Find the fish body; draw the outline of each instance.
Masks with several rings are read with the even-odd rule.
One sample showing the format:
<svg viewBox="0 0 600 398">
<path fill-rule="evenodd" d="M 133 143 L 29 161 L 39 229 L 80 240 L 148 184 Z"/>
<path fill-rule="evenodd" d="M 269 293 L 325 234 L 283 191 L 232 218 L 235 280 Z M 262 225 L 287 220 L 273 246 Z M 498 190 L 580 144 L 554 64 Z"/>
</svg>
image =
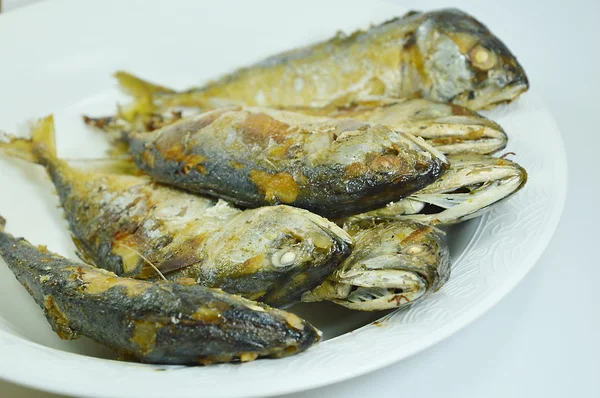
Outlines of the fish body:
<svg viewBox="0 0 600 398">
<path fill-rule="evenodd" d="M 239 360 L 246 361 L 266 356 L 281 357 L 303 351 L 319 340 L 320 332 L 305 321 L 292 314 L 210 288 L 169 282 L 149 282 L 120 277 L 111 272 L 73 261 L 52 253 L 44 247 L 36 247 L 21 238 L 16 238 L 2 230 L 4 220 L 0 218 L 0 256 L 42 309 L 53 329 L 62 339 L 73 339 L 82 334 L 123 354 L 144 362 L 162 364 L 206 364 Z"/>
<path fill-rule="evenodd" d="M 200 106 L 206 108 L 226 105 L 269 106 L 281 107 L 302 106 L 319 107 L 331 102 L 346 104 L 373 96 L 382 96 L 396 98 L 423 98 L 441 102 L 449 102 L 475 109 L 489 108 L 499 103 L 512 101 L 529 88 L 525 72 L 509 49 L 485 26 L 470 15 L 455 9 L 444 9 L 425 13 L 412 12 L 400 18 L 395 18 L 367 30 L 345 35 L 341 33 L 329 40 L 279 54 L 252 65 L 237 70 L 205 85 L 182 92 L 178 92 L 156 85 L 145 91 L 162 106 Z M 124 77 L 134 83 L 135 79 Z"/>
<path fill-rule="evenodd" d="M 294 111 L 315 115 L 339 118 L 351 118 L 373 123 L 388 125 L 395 130 L 409 133 L 415 136 L 423 138 L 428 144 L 446 155 L 469 154 L 490 154 L 505 148 L 508 138 L 502 127 L 496 123 L 469 109 L 458 105 L 435 102 L 423 99 L 383 99 L 379 98 L 343 106 L 326 106 L 321 108 L 307 107 L 294 107 Z"/>
<path fill-rule="evenodd" d="M 293 107 L 284 110 L 322 117 L 358 119 L 371 124 L 384 124 L 397 131 L 405 132 L 424 139 L 430 145 L 445 155 L 472 154 L 492 154 L 505 148 L 508 141 L 508 136 L 500 125 L 469 109 L 458 105 L 435 102 L 423 99 L 404 99 L 375 98 L 342 106 L 332 104 L 322 107 Z M 130 116 L 121 112 L 115 116 L 95 117 L 84 117 L 85 123 L 98 128 L 110 134 L 117 144 L 123 144 L 132 133 L 146 133 L 177 122 L 184 117 L 181 111 L 172 110 L 160 113 L 153 110 L 147 115 L 139 109 Z M 187 108 L 185 118 L 199 113 L 199 109 Z"/>
<path fill-rule="evenodd" d="M 348 220 L 369 219 L 409 219 L 428 224 L 453 224 L 471 219 L 482 215 L 517 192 L 524 187 L 527 181 L 527 171 L 518 164 L 507 159 L 484 156 L 463 155 L 450 158 L 451 166 L 442 177 L 422 190 L 401 201 L 393 202 L 382 208 L 348 218 Z"/>
<path fill-rule="evenodd" d="M 409 220 L 387 220 L 379 223 L 369 220 L 346 223 L 345 228 L 355 240 L 355 246 L 352 253 L 324 283 L 312 291 L 304 294 L 303 301 L 314 301 L 329 300 L 351 309 L 367 311 L 382 310 L 403 307 L 423 299 L 443 286 L 450 276 L 450 259 L 449 250 L 440 232 L 429 226 Z"/>
<path fill-rule="evenodd" d="M 219 287 L 226 291 L 278 306 L 285 306 L 297 301 L 302 293 L 317 286 L 350 253 L 351 239 L 341 228 L 323 218 L 302 209 L 281 205 L 241 211 L 224 202 L 201 197 L 154 183 L 146 177 L 127 175 L 98 173 L 76 169 L 56 156 L 52 118 L 45 118 L 34 127 L 32 140 L 13 138 L 9 143 L 0 143 L 0 149 L 44 165 L 55 186 L 76 244 L 82 258 L 91 263 L 121 275 L 139 278 L 156 278 L 164 276 L 172 280 L 187 279 L 207 287 Z"/>
<path fill-rule="evenodd" d="M 415 192 L 435 181 L 447 167 L 445 157 L 422 140 L 383 125 L 371 124 L 351 119 L 324 118 L 265 108 L 223 108 L 184 119 L 150 133 L 134 134 L 129 137 L 129 151 L 138 166 L 155 180 L 193 192 L 218 197 L 244 207 L 285 204 L 303 208 L 327 217 L 341 217 L 377 208 Z"/>
</svg>

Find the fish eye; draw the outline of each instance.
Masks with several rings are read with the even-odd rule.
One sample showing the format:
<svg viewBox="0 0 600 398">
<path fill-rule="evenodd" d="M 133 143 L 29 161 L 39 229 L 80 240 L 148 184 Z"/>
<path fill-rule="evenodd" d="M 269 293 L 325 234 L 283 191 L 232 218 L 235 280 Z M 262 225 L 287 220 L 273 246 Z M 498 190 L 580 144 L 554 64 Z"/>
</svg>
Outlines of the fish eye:
<svg viewBox="0 0 600 398">
<path fill-rule="evenodd" d="M 484 71 L 491 69 L 495 66 L 497 62 L 497 58 L 495 54 L 486 48 L 480 45 L 475 45 L 469 52 L 469 58 L 473 66 L 478 69 Z"/>
<path fill-rule="evenodd" d="M 273 254 L 272 259 L 272 264 L 276 267 L 286 267 L 293 264 L 296 260 L 298 256 L 296 252 L 289 249 L 285 249 L 280 251 Z"/>
<path fill-rule="evenodd" d="M 418 255 L 422 254 L 426 251 L 426 247 L 425 245 L 421 245 L 415 244 L 417 245 L 411 245 L 403 249 L 402 252 L 403 254 L 412 255 Z"/>
<path fill-rule="evenodd" d="M 281 256 L 280 261 L 283 265 L 288 265 L 292 263 L 293 263 L 296 258 L 296 253 L 291 251 L 285 253 Z"/>
</svg>

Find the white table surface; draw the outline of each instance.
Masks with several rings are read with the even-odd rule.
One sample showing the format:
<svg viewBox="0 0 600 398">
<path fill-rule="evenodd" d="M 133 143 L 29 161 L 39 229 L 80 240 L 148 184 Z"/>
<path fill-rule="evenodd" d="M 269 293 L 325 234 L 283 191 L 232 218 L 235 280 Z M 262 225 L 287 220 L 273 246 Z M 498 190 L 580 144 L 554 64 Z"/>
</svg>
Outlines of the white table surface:
<svg viewBox="0 0 600 398">
<path fill-rule="evenodd" d="M 532 86 L 543 95 L 558 124 L 564 138 L 569 164 L 569 190 L 565 210 L 557 231 L 548 248 L 531 273 L 504 299 L 488 313 L 449 339 L 413 357 L 379 371 L 327 387 L 291 395 L 285 398 L 390 396 L 487 398 L 502 397 L 600 397 L 600 316 L 598 290 L 600 276 L 598 211 L 592 206 L 600 197 L 599 157 L 597 151 L 600 144 L 600 20 L 600 0 L 503 0 L 405 1 L 395 0 L 400 4 L 417 9 L 430 9 L 449 6 L 461 7 L 486 23 L 519 57 L 528 73 Z M 35 391 L 0 381 L 0 397 L 29 398 L 50 398 L 59 396 Z M 37 0 L 4 0 L 5 12 Z M 540 150 L 544 150 L 544 143 L 540 141 Z"/>
</svg>

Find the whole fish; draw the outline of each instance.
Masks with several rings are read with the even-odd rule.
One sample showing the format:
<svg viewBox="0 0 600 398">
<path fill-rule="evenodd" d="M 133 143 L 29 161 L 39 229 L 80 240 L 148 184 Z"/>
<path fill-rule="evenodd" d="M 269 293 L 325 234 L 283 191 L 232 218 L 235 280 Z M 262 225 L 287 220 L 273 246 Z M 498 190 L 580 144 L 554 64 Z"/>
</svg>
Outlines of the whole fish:
<svg viewBox="0 0 600 398">
<path fill-rule="evenodd" d="M 443 154 L 426 144 L 423 140 L 383 125 L 372 124 L 352 119 L 336 119 L 311 116 L 266 108 L 238 108 L 219 109 L 184 119 L 150 133 L 133 134 L 128 137 L 129 151 L 138 166 L 156 181 L 185 189 L 192 192 L 218 197 L 244 207 L 254 207 L 281 203 L 303 208 L 327 217 L 342 217 L 378 208 L 416 192 L 436 180 L 448 166 Z"/>
<path fill-rule="evenodd" d="M 348 221 L 364 219 L 370 219 L 374 220 L 394 218 L 409 219 L 428 224 L 453 224 L 480 216 L 524 187 L 527 181 L 527 171 L 516 163 L 506 159 L 486 156 L 462 155 L 449 158 L 451 162 L 451 166 L 442 177 L 422 190 L 401 201 L 391 203 L 380 209 L 350 217 Z"/>
<path fill-rule="evenodd" d="M 315 116 L 358 119 L 370 123 L 385 124 L 398 131 L 403 131 L 422 138 L 430 145 L 445 155 L 453 155 L 465 153 L 482 154 L 491 154 L 505 148 L 508 138 L 501 126 L 477 113 L 462 106 L 435 102 L 423 99 L 394 99 L 378 98 L 366 101 L 357 102 L 343 106 L 331 105 L 318 108 L 312 107 L 294 107 L 287 110 Z M 184 117 L 182 111 L 172 110 L 160 113 L 153 110 L 146 114 L 139 110 L 128 114 L 121 107 L 117 115 L 93 118 L 84 115 L 85 123 L 107 132 L 120 144 L 134 131 L 138 133 L 149 132 L 177 122 Z M 200 109 L 186 109 L 187 118 L 191 113 Z"/>
<path fill-rule="evenodd" d="M 31 140 L 12 137 L 8 142 L 0 143 L 0 149 L 7 153 L 44 165 L 55 186 L 80 255 L 88 262 L 122 275 L 140 278 L 163 277 L 174 280 L 187 279 L 208 287 L 219 287 L 230 293 L 235 293 L 276 306 L 285 306 L 298 300 L 302 293 L 319 285 L 350 252 L 351 239 L 342 229 L 325 219 L 302 209 L 282 205 L 242 211 L 224 202 L 205 198 L 156 184 L 146 177 L 100 173 L 76 169 L 56 156 L 53 120 L 49 117 L 42 120 L 34 127 Z"/>
<path fill-rule="evenodd" d="M 502 127 L 496 123 L 469 109 L 458 105 L 435 102 L 423 99 L 390 99 L 380 98 L 350 104 L 342 107 L 331 105 L 320 108 L 308 107 L 296 107 L 291 110 L 312 115 L 340 118 L 350 118 L 362 120 L 371 123 L 385 124 L 398 131 L 406 132 L 422 138 L 433 147 L 446 155 L 469 154 L 490 154 L 505 148 L 508 138 Z"/>
<path fill-rule="evenodd" d="M 345 228 L 355 240 L 355 246 L 352 253 L 332 275 L 321 285 L 312 291 L 304 294 L 302 300 L 306 302 L 328 300 L 354 310 L 372 311 L 403 307 L 421 300 L 444 285 L 450 275 L 450 259 L 449 250 L 439 231 L 429 226 L 408 220 L 391 220 L 375 222 L 369 219 L 346 223 Z"/>
<path fill-rule="evenodd" d="M 382 96 L 396 98 L 423 98 L 441 102 L 449 102 L 473 109 L 482 109 L 513 100 L 528 89 L 528 80 L 522 67 L 508 48 L 481 23 L 471 16 L 457 9 L 445 9 L 426 13 L 411 12 L 400 18 L 395 18 L 365 31 L 358 31 L 350 35 L 339 33 L 330 40 L 276 55 L 250 66 L 239 69 L 203 86 L 179 92 L 157 85 L 151 85 L 144 90 L 159 107 L 182 106 L 197 106 L 208 108 L 226 105 L 267 106 L 281 107 L 302 106 L 319 107 L 331 102 L 342 105 L 373 96 Z M 134 81 L 131 75 L 121 74 L 121 78 Z"/>
<path fill-rule="evenodd" d="M 0 216 L 0 256 L 42 309 L 53 330 L 63 339 L 75 339 L 82 334 L 121 353 L 144 362 L 162 364 L 206 364 L 239 360 L 243 362 L 262 357 L 283 357 L 303 351 L 319 340 L 320 332 L 307 322 L 292 314 L 221 291 L 200 286 L 168 282 L 155 283 L 120 277 L 110 272 L 70 260 L 50 252 L 43 246 L 34 246 L 22 238 L 16 238 L 3 231 L 5 221 Z"/>
</svg>

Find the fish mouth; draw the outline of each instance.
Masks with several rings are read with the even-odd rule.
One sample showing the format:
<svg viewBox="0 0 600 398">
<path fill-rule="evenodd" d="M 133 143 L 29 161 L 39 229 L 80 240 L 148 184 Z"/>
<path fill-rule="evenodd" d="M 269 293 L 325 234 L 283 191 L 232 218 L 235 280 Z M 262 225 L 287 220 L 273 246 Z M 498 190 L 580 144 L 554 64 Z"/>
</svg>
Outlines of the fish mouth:
<svg viewBox="0 0 600 398">
<path fill-rule="evenodd" d="M 430 290 L 426 279 L 416 272 L 397 270 L 373 270 L 360 273 L 360 274 L 347 280 L 343 279 L 338 282 L 351 286 L 349 294 L 342 299 L 335 299 L 334 302 L 350 309 L 365 311 L 384 310 L 404 307 L 415 301 L 424 297 Z"/>
<path fill-rule="evenodd" d="M 524 75 L 523 77 L 510 83 L 507 85 L 495 95 L 490 97 L 490 106 L 506 103 L 510 102 L 518 98 L 521 94 L 525 92 L 529 89 L 529 85 L 526 77 Z"/>
<path fill-rule="evenodd" d="M 431 192 L 425 191 L 414 195 L 410 198 L 426 205 L 420 214 L 404 215 L 401 218 L 426 223 L 436 222 L 443 224 L 452 224 L 470 219 L 485 213 L 498 203 L 506 200 L 520 190 L 527 183 L 527 172 L 518 164 L 504 160 L 505 165 L 496 165 L 494 169 L 488 170 L 498 159 L 489 158 L 487 162 L 479 163 L 479 167 L 465 167 L 466 177 L 461 185 L 451 184 L 452 189 L 444 189 L 443 185 Z M 449 178 L 449 184 L 453 179 Z"/>
<path fill-rule="evenodd" d="M 465 153 L 474 153 L 484 155 L 494 153 L 506 147 L 508 140 L 508 136 L 501 126 L 489 119 L 485 119 L 478 115 L 476 116 L 455 114 L 436 118 L 429 126 L 425 125 L 419 126 L 420 131 L 418 133 L 426 142 L 447 156 L 458 155 Z"/>
<path fill-rule="evenodd" d="M 322 222 L 317 223 L 311 219 L 312 224 L 329 236 L 332 242 L 332 246 L 328 248 L 324 260 L 318 265 L 311 261 L 306 261 L 299 265 L 294 267 L 281 278 L 277 282 L 261 299 L 261 301 L 271 306 L 278 308 L 284 308 L 289 306 L 296 302 L 300 301 L 303 294 L 317 287 L 351 254 L 352 248 L 352 240 L 345 231 L 340 236 L 329 228 L 322 226 Z"/>
<path fill-rule="evenodd" d="M 529 82 L 528 78 L 523 69 L 519 66 L 519 69 L 517 73 L 516 72 L 517 77 L 512 80 L 507 86 L 516 86 L 521 87 L 525 92 L 529 87 Z"/>
<path fill-rule="evenodd" d="M 499 82 L 484 87 L 479 96 L 487 100 L 488 104 L 479 106 L 480 109 L 489 109 L 497 105 L 504 103 L 509 103 L 517 99 L 518 97 L 529 89 L 529 82 L 524 70 L 519 64 L 516 64 L 512 72 L 507 72 L 513 76 L 509 80 L 509 81 L 503 84 Z"/>
<path fill-rule="evenodd" d="M 527 79 L 524 75 L 522 78 L 518 78 L 502 86 L 495 84 L 489 84 L 482 87 L 475 88 L 474 90 L 464 92 L 453 98 L 452 101 L 455 104 L 467 107 L 474 110 L 487 110 L 504 103 L 510 103 L 516 99 L 530 88 Z"/>
<path fill-rule="evenodd" d="M 508 141 L 507 135 L 502 131 L 494 130 L 486 126 L 482 126 L 478 128 L 483 131 L 482 138 L 471 138 L 467 135 L 449 135 L 444 137 L 428 139 L 434 146 L 445 154 L 452 155 L 467 153 L 472 153 L 486 155 L 495 153 L 505 148 Z"/>
</svg>

